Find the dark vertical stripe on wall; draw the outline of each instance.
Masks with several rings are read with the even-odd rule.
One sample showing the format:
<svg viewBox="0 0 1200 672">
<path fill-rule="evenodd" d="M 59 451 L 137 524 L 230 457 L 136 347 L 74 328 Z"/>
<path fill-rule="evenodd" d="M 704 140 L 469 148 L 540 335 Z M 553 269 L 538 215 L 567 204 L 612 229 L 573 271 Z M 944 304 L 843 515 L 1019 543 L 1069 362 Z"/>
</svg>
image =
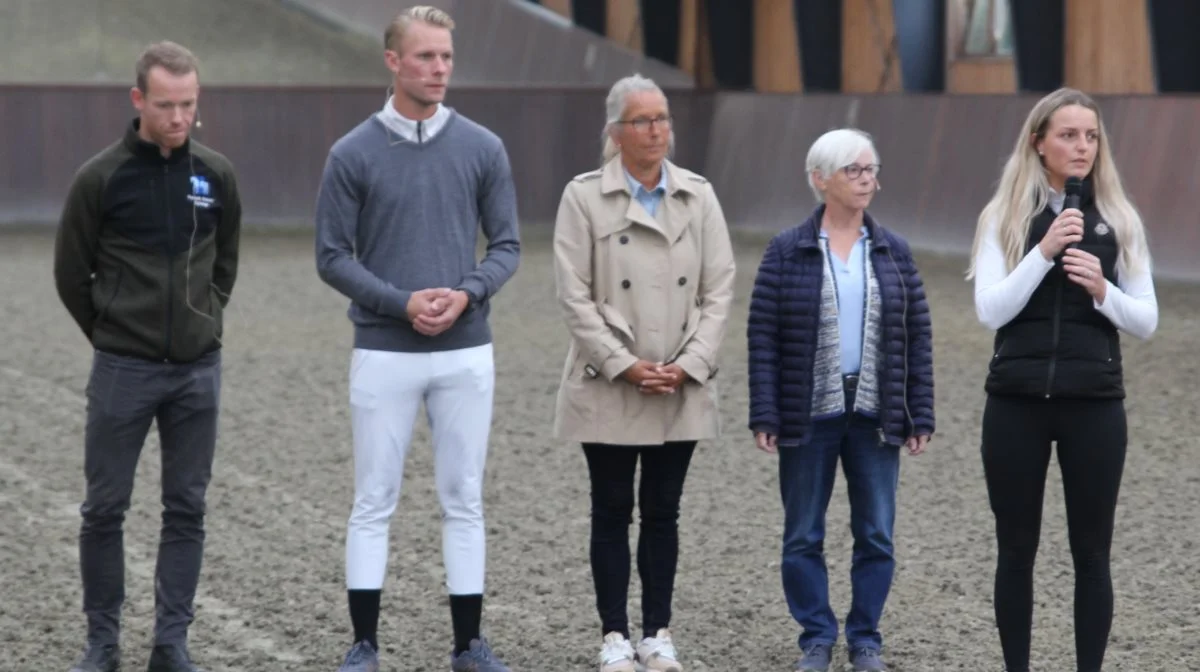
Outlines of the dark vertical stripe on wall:
<svg viewBox="0 0 1200 672">
<path fill-rule="evenodd" d="M 606 22 L 607 18 L 606 5 L 606 0 L 572 0 L 572 14 L 574 24 L 602 36 L 606 36 Z"/>
<path fill-rule="evenodd" d="M 1014 34 L 1015 63 L 1017 74 L 1017 86 L 1020 91 L 1049 92 L 1063 86 L 1065 65 L 1065 0 L 1009 0 Z"/>
<path fill-rule="evenodd" d="M 943 92 L 945 87 L 945 28 L 946 0 L 892 0 L 894 21 L 904 90 L 911 92 Z"/>
<path fill-rule="evenodd" d="M 739 90 L 753 89 L 753 4 L 748 0 L 706 0 L 706 6 L 714 76 L 719 88 Z"/>
<path fill-rule="evenodd" d="M 806 92 L 841 92 L 842 49 L 842 37 L 841 0 L 794 0 L 794 12 L 800 52 L 803 85 Z"/>
<path fill-rule="evenodd" d="M 681 0 L 640 0 L 640 14 L 643 30 L 643 51 L 646 56 L 674 66 L 678 65 L 680 38 Z"/>
<path fill-rule="evenodd" d="M 1200 92 L 1200 0 L 1148 0 L 1148 7 L 1157 89 L 1159 93 L 1180 92 Z"/>
</svg>

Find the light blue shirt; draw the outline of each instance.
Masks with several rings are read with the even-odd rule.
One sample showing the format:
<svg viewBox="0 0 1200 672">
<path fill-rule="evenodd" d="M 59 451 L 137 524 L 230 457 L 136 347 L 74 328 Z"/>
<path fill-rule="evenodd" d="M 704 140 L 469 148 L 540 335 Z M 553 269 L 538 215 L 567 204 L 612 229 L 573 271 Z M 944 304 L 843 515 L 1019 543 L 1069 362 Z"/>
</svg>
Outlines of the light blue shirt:
<svg viewBox="0 0 1200 672">
<path fill-rule="evenodd" d="M 864 225 L 860 230 L 860 236 L 851 250 L 846 263 L 830 250 L 828 254 L 832 276 L 836 286 L 839 321 L 839 337 L 841 368 L 843 374 L 858 374 L 861 366 L 865 324 L 866 282 L 866 249 L 867 229 Z M 826 240 L 828 247 L 828 236 L 821 230 L 820 237 Z"/>
<path fill-rule="evenodd" d="M 667 187 L 667 171 L 663 167 L 659 183 L 652 190 L 648 190 L 625 169 L 625 175 L 634 198 L 639 201 L 644 208 L 652 217 L 656 216 L 657 207 L 665 195 Z"/>
</svg>

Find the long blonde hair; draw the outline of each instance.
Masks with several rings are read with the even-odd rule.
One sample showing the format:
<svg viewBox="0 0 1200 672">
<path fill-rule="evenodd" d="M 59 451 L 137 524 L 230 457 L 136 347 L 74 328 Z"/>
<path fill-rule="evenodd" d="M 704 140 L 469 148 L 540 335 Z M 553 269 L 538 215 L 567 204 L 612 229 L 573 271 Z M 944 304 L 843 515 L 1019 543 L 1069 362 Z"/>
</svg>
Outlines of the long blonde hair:
<svg viewBox="0 0 1200 672">
<path fill-rule="evenodd" d="M 974 277 L 976 259 L 990 227 L 998 223 L 1000 241 L 1008 270 L 1012 270 L 1025 255 L 1032 219 L 1048 206 L 1051 189 L 1044 166 L 1036 150 L 1036 142 L 1045 136 L 1053 114 L 1063 106 L 1078 105 L 1094 111 L 1099 127 L 1098 151 L 1090 176 L 1097 209 L 1114 232 L 1119 248 L 1117 266 L 1127 272 L 1135 272 L 1149 265 L 1150 258 L 1143 221 L 1126 194 L 1113 158 L 1099 107 L 1091 97 L 1077 89 L 1061 88 L 1042 98 L 1029 113 L 1004 168 L 996 191 L 979 216 L 966 278 Z"/>
</svg>

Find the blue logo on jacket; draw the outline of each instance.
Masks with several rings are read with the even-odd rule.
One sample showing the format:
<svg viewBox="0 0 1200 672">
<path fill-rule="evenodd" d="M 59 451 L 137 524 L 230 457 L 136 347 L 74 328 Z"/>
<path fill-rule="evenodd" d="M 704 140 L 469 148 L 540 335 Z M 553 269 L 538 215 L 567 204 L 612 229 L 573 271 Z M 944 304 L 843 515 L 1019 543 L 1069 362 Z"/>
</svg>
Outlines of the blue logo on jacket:
<svg viewBox="0 0 1200 672">
<path fill-rule="evenodd" d="M 192 175 L 190 178 L 192 192 L 187 198 L 197 207 L 206 209 L 215 206 L 215 201 L 211 196 L 211 185 L 205 177 L 197 175 Z"/>
<path fill-rule="evenodd" d="M 202 176 L 194 175 L 190 177 L 192 188 L 192 193 L 197 196 L 210 196 L 210 186 L 207 180 Z"/>
</svg>

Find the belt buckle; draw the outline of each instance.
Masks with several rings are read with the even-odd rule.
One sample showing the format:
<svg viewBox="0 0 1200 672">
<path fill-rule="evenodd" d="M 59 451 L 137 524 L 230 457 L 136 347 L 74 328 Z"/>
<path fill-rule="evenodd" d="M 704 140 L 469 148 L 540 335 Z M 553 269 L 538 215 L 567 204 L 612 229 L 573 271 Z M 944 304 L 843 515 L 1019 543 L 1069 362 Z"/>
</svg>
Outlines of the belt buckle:
<svg viewBox="0 0 1200 672">
<path fill-rule="evenodd" d="M 856 390 L 859 379 L 859 375 L 851 374 L 849 375 L 844 375 L 843 380 L 844 388 L 848 390 Z"/>
</svg>

